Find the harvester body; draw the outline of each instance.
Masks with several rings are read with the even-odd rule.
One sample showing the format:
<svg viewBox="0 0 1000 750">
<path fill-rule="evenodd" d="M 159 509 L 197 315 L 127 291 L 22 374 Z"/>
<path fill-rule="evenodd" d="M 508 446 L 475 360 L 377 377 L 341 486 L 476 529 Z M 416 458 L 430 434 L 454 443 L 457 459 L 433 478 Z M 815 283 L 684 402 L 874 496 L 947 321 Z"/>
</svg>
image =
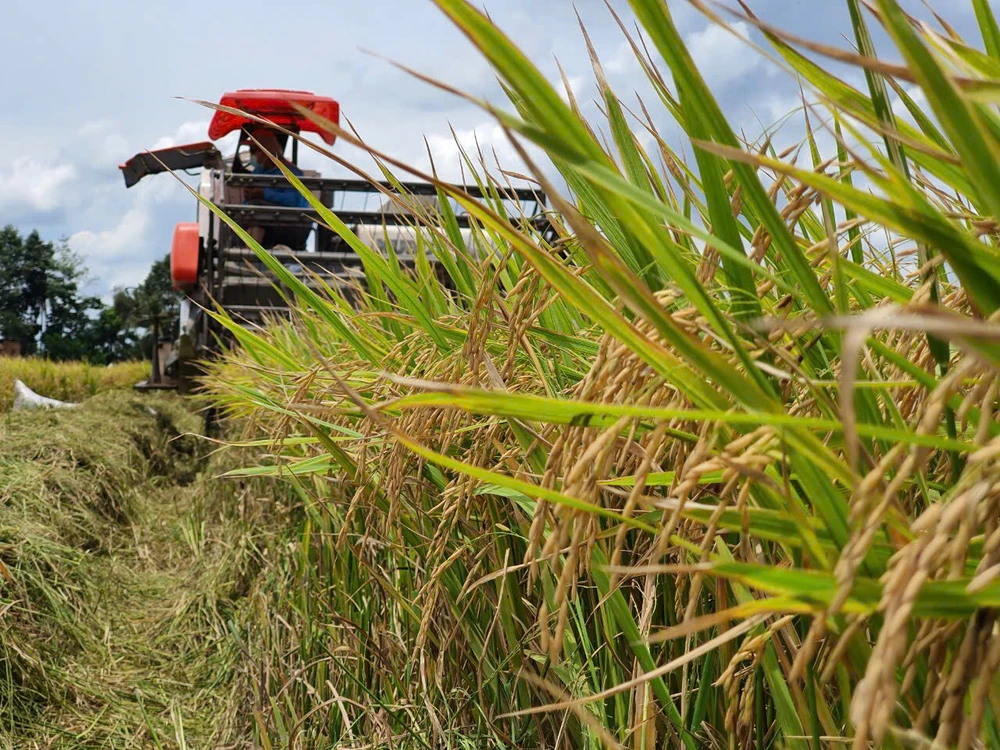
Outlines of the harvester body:
<svg viewBox="0 0 1000 750">
<path fill-rule="evenodd" d="M 120 167 L 128 188 L 152 173 L 200 170 L 195 220 L 176 224 L 170 252 L 173 287 L 182 293 L 178 338 L 154 366 L 151 376 L 141 387 L 188 389 L 195 362 L 211 357 L 228 335 L 206 312 L 218 305 L 243 326 L 263 326 L 271 317 L 289 315 L 289 294 L 251 249 L 205 202 L 211 203 L 242 228 L 263 227 L 281 242 L 268 247 L 270 254 L 303 283 L 320 290 L 325 285 L 338 286 L 348 299 L 365 284 L 361 259 L 341 237 L 324 225 L 314 208 L 290 207 L 247 199 L 248 191 L 265 188 L 291 188 L 283 175 L 255 173 L 248 155 L 253 128 L 261 127 L 257 117 L 293 133 L 316 132 L 328 146 L 334 143 L 335 133 L 323 126 L 325 122 L 337 123 L 340 108 L 335 101 L 303 91 L 247 90 L 224 94 L 207 133 L 213 141 L 238 131 L 239 139 L 234 154 L 223 155 L 210 140 L 136 155 Z M 384 254 L 388 242 L 401 265 L 412 266 L 416 260 L 416 218 L 389 197 L 401 192 L 407 201 L 435 205 L 440 193 L 429 183 L 392 183 L 324 176 L 304 169 L 300 181 L 369 247 Z M 544 208 L 544 196 L 532 189 L 505 190 L 504 199 L 537 206 L 539 216 Z M 299 140 L 279 133 L 279 145 L 289 163 L 298 164 Z M 468 248 L 476 247 L 467 216 L 455 216 Z M 484 197 L 478 185 L 460 186 L 473 197 Z M 304 116 L 297 107 L 309 108 L 317 117 Z"/>
</svg>

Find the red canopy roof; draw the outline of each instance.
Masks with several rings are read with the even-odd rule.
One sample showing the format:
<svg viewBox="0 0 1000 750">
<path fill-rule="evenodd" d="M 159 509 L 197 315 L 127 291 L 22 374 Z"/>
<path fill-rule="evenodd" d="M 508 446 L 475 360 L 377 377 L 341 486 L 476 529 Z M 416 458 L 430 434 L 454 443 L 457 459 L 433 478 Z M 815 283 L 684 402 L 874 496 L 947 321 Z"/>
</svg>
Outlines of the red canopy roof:
<svg viewBox="0 0 1000 750">
<path fill-rule="evenodd" d="M 314 95 L 310 92 L 285 90 L 251 89 L 225 93 L 219 101 L 221 106 L 237 109 L 259 116 L 280 126 L 301 131 L 318 133 L 325 142 L 332 145 L 335 140 L 335 133 L 323 130 L 319 125 L 296 111 L 291 102 L 306 107 L 327 120 L 339 124 L 339 104 L 331 98 Z M 208 134 L 211 139 L 216 140 L 255 121 L 217 109 L 209 126 Z"/>
</svg>

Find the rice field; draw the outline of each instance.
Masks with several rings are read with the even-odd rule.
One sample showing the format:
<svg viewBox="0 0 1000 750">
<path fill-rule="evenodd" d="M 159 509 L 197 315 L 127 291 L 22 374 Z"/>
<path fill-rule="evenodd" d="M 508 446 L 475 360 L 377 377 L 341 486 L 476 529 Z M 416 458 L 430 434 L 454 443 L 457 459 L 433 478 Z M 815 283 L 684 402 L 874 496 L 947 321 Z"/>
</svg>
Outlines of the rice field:
<svg viewBox="0 0 1000 750">
<path fill-rule="evenodd" d="M 248 237 L 243 238 L 295 297 L 294 319 L 253 331 L 216 312 L 237 343 L 209 366 L 200 400 L 224 411 L 226 451 L 209 458 L 192 413 L 172 398 L 100 393 L 76 411 L 8 415 L 0 433 L 0 747 L 525 748 L 1000 748 L 1000 485 L 996 315 L 1000 305 L 1000 28 L 986 0 L 970 0 L 981 35 L 963 41 L 943 18 L 914 19 L 893 0 L 847 0 L 852 38 L 839 50 L 815 47 L 740 11 L 738 20 L 694 3 L 717 24 L 740 20 L 765 36 L 768 54 L 804 86 L 803 106 L 756 138 L 736 132 L 693 62 L 667 3 L 630 0 L 636 28 L 613 16 L 653 92 L 646 100 L 610 88 L 597 52 L 591 51 L 603 116 L 585 119 L 567 81 L 551 81 L 472 2 L 434 0 L 492 65 L 510 97 L 505 108 L 478 102 L 506 131 L 550 210 L 537 217 L 503 196 L 511 176 L 479 153 L 463 153 L 467 172 L 491 197 L 481 201 L 439 182 L 440 211 L 404 195 L 391 198 L 415 214 L 416 255 L 369 249 L 328 208 L 314 206 L 365 262 L 365 284 L 350 295 L 304 285 Z M 71 401 L 141 380 L 145 364 L 104 369 L 0 358 L 0 400 L 15 377 L 45 396 Z M 435 179 L 325 122 L 345 142 L 370 151 L 391 179 Z M 880 25 L 901 59 L 891 64 L 873 54 L 873 25 Z M 832 59 L 863 72 L 861 88 L 833 74 Z M 459 228 L 454 211 L 469 214 L 476 251 Z"/>
<path fill-rule="evenodd" d="M 149 364 L 145 362 L 124 362 L 102 367 L 81 362 L 56 362 L 36 357 L 0 357 L 0 414 L 9 411 L 14 399 L 14 381 L 19 380 L 40 395 L 62 401 L 78 402 L 88 397 L 110 389 L 129 388 L 147 377 L 149 372 Z"/>
<path fill-rule="evenodd" d="M 354 309 L 335 289 L 321 295 L 299 283 L 248 237 L 243 238 L 297 296 L 295 322 L 247 332 L 219 313 L 240 344 L 211 370 L 207 383 L 247 447 L 264 452 L 230 477 L 272 477 L 298 497 L 289 538 L 264 573 L 260 605 L 248 626 L 257 741 L 265 747 L 620 747 L 639 748 L 998 747 L 1000 554 L 995 314 L 1000 304 L 1000 130 L 995 93 L 1000 67 L 1000 30 L 986 1 L 972 2 L 983 38 L 963 41 L 943 22 L 917 23 L 892 0 L 848 1 L 854 38 L 839 51 L 811 47 L 739 12 L 770 44 L 769 54 L 804 85 L 806 106 L 783 122 L 802 136 L 778 152 L 774 130 L 751 142 L 733 130 L 691 59 L 666 3 L 630 0 L 639 27 L 620 26 L 655 95 L 642 103 L 611 90 L 593 53 L 604 120 L 585 121 L 568 85 L 548 80 L 488 18 L 465 0 L 435 0 L 495 68 L 511 99 L 507 108 L 483 107 L 507 131 L 551 208 L 552 235 L 501 198 L 507 178 L 471 152 L 465 166 L 495 197 L 480 202 L 443 183 L 439 194 L 472 217 L 478 244 L 495 249 L 480 259 L 466 247 L 451 211 L 421 215 L 419 251 L 411 264 L 370 251 L 328 209 L 313 206 L 363 257 L 367 280 Z M 881 24 L 903 62 L 890 65 L 872 55 L 870 24 Z M 866 86 L 857 88 L 827 70 L 831 56 L 864 71 Z M 377 151 L 387 173 L 434 180 Z M 687 160 L 657 125 L 667 120 L 685 133 Z M 529 155 L 541 151 L 559 172 L 559 182 Z M 821 151 L 819 135 L 832 136 L 833 153 Z M 353 133 L 339 131 L 341 140 L 366 148 Z M 430 267 L 439 258 L 447 284 Z"/>
</svg>

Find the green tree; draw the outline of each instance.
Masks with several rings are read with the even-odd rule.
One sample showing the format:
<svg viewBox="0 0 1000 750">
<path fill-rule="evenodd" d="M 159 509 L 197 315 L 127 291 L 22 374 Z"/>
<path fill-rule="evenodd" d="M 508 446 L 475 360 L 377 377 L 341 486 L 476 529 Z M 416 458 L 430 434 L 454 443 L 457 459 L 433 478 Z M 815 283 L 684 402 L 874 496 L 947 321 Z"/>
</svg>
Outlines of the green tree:
<svg viewBox="0 0 1000 750">
<path fill-rule="evenodd" d="M 95 318 L 105 308 L 100 299 L 92 296 L 81 296 L 79 287 L 86 274 L 86 269 L 81 259 L 63 243 L 56 248 L 49 244 L 35 252 L 28 252 L 28 258 L 35 258 L 37 264 L 28 273 L 28 287 L 35 301 L 30 309 L 41 327 L 41 348 L 45 355 L 53 359 L 84 359 L 95 361 L 92 350 Z"/>
<path fill-rule="evenodd" d="M 179 297 L 171 287 L 169 255 L 154 262 L 146 278 L 136 287 L 114 289 L 112 306 L 107 306 L 97 297 L 82 295 L 80 287 L 88 272 L 84 263 L 63 241 L 58 244 L 44 241 L 36 230 L 24 238 L 14 226 L 0 228 L 0 337 L 19 341 L 25 354 L 40 353 L 55 360 L 80 359 L 102 364 L 128 359 L 154 356 L 154 340 L 177 337 Z"/>
<path fill-rule="evenodd" d="M 152 356 L 153 351 L 154 329 L 156 338 L 175 339 L 179 334 L 178 323 L 180 296 L 173 290 L 170 275 L 169 255 L 154 262 L 145 280 L 134 288 L 119 288 L 115 290 L 112 306 L 123 325 L 135 335 L 139 351 L 145 356 Z"/>
<path fill-rule="evenodd" d="M 30 314 L 31 303 L 28 290 L 27 273 L 29 267 L 26 254 L 25 242 L 15 227 L 9 225 L 0 230 L 0 337 L 20 341 L 23 352 L 30 353 L 34 351 L 36 340 L 39 330 L 36 322 Z"/>
<path fill-rule="evenodd" d="M 57 245 L 44 241 L 35 230 L 24 239 L 13 226 L 9 225 L 0 230 L 0 336 L 20 341 L 23 353 L 30 354 L 40 351 L 55 359 L 78 358 L 86 354 L 85 342 L 94 312 L 104 307 L 95 297 L 81 297 L 79 286 L 86 273 L 82 260 L 72 252 L 64 241 Z"/>
<path fill-rule="evenodd" d="M 112 305 L 108 307 L 96 297 L 83 295 L 79 289 L 87 273 L 82 259 L 63 242 L 56 244 L 44 241 L 36 230 L 24 238 L 15 227 L 9 225 L 0 230 L 0 337 L 18 340 L 25 355 L 39 353 L 56 360 L 81 359 L 100 364 L 152 356 L 154 335 L 171 334 L 171 325 L 176 323 L 179 298 L 171 287 L 169 257 L 157 260 L 142 283 L 130 289 L 116 289 Z"/>
<path fill-rule="evenodd" d="M 135 339 L 133 332 L 128 329 L 113 306 L 104 306 L 90 327 L 90 346 L 91 354 L 89 358 L 92 362 L 104 364 L 130 359 L 138 358 L 138 345 Z"/>
</svg>

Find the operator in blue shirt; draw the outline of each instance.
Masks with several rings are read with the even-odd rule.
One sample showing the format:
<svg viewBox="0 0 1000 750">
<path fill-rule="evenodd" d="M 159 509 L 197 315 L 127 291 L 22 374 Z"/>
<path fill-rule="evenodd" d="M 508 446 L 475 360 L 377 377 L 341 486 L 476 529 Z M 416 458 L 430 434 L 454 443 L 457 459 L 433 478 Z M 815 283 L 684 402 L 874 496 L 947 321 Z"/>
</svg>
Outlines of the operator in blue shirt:
<svg viewBox="0 0 1000 750">
<path fill-rule="evenodd" d="M 274 131 L 267 129 L 258 129 L 252 133 L 254 140 L 249 141 L 251 162 L 254 174 L 279 176 L 283 174 L 275 162 L 276 158 L 296 176 L 303 176 L 302 170 L 285 158 Z M 308 200 L 294 187 L 289 185 L 285 187 L 259 187 L 249 188 L 244 191 L 244 203 L 254 205 L 268 205 L 292 208 L 309 209 Z M 248 231 L 254 239 L 266 248 L 272 248 L 279 245 L 285 245 L 297 251 L 305 241 L 302 227 L 274 225 L 249 227 Z"/>
</svg>

